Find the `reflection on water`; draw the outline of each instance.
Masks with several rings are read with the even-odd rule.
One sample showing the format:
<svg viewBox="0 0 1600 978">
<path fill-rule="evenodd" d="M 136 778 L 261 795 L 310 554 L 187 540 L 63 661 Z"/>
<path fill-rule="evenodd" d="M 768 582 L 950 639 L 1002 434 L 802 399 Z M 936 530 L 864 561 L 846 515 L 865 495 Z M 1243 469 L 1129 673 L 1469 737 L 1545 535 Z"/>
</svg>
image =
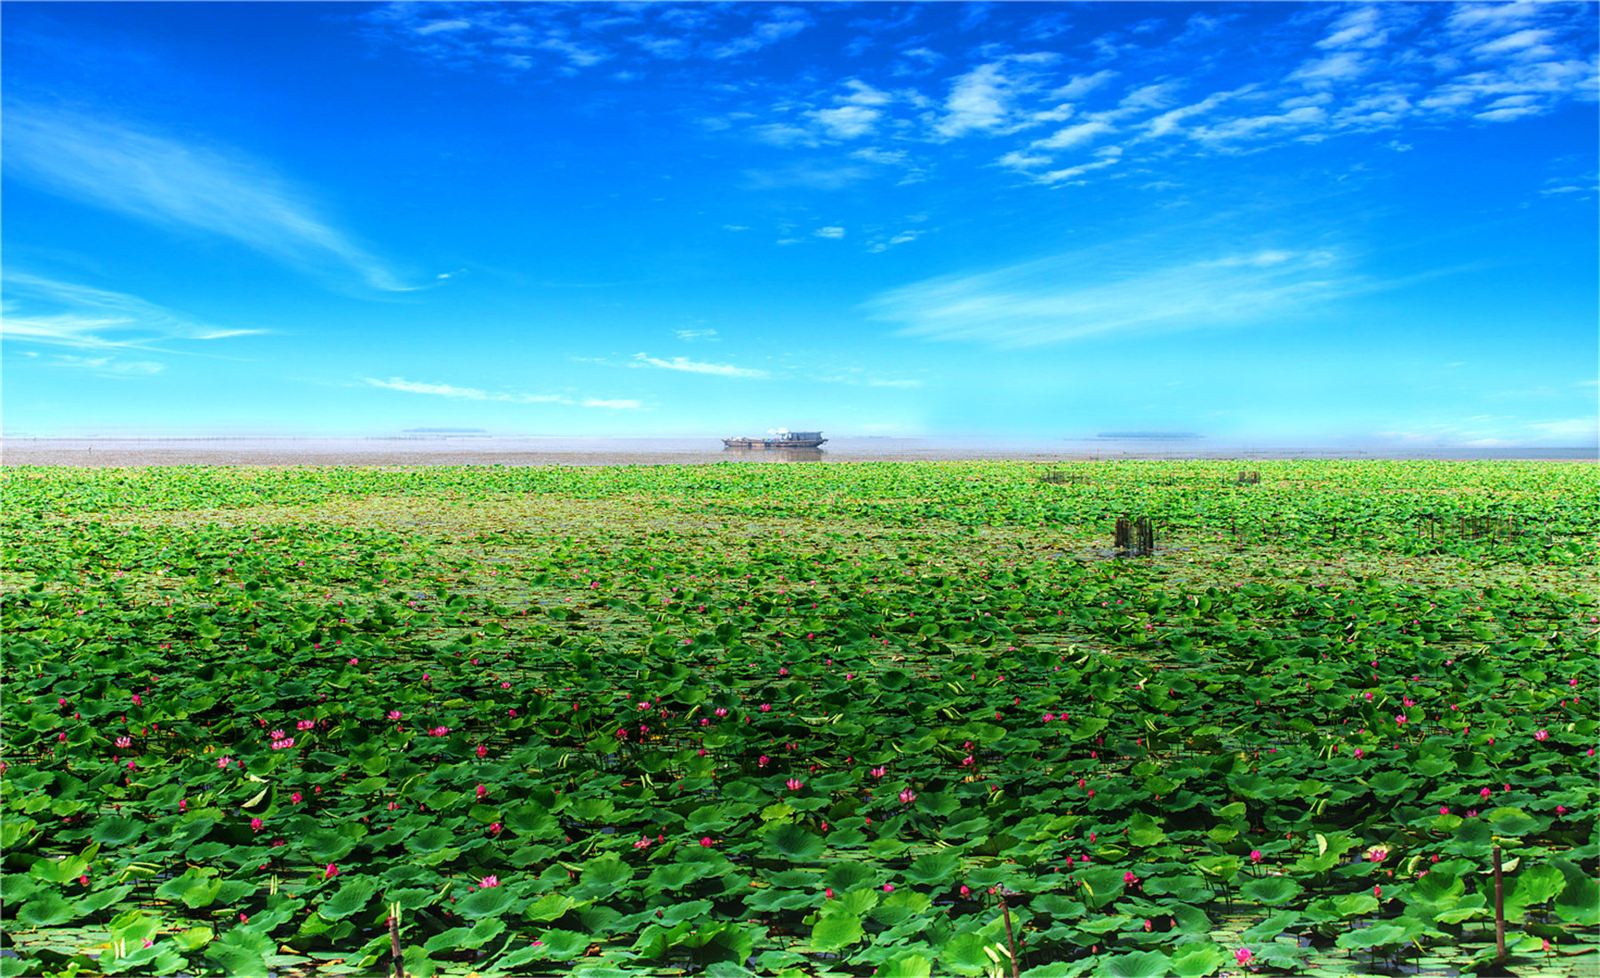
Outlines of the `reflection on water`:
<svg viewBox="0 0 1600 978">
<path fill-rule="evenodd" d="M 787 448 L 757 449 L 735 448 L 724 448 L 723 455 L 728 458 L 743 461 L 812 462 L 821 462 L 826 454 L 821 448 Z"/>
</svg>

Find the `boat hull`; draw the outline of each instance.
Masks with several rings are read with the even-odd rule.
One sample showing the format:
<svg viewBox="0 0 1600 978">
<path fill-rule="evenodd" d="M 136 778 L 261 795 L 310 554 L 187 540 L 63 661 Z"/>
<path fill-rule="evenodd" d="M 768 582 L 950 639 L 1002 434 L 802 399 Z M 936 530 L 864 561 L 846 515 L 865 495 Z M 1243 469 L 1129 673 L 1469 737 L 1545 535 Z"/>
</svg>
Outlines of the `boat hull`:
<svg viewBox="0 0 1600 978">
<path fill-rule="evenodd" d="M 824 438 L 789 439 L 777 438 L 727 438 L 722 440 L 726 448 L 739 449 L 811 449 L 818 448 L 828 441 Z"/>
</svg>

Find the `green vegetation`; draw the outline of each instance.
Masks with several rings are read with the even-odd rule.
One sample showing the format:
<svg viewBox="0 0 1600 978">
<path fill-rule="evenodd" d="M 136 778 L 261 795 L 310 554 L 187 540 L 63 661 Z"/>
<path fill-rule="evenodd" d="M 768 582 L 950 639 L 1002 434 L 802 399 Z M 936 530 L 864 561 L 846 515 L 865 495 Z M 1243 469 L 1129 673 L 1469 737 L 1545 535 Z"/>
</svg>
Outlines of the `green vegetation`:
<svg viewBox="0 0 1600 978">
<path fill-rule="evenodd" d="M 1511 463 L 1259 463 L 1260 485 L 1238 485 L 1228 464 L 1127 462 L 1056 466 L 1066 482 L 1020 462 L 601 468 L 4 470 L 3 956 L 0 974 L 374 974 L 391 966 L 387 918 L 397 915 L 406 974 L 1008 975 L 1003 895 L 1026 976 L 1482 972 L 1493 957 L 1492 846 L 1505 849 L 1509 964 L 1515 974 L 1592 974 L 1597 944 L 1596 578 L 1600 478 L 1594 466 Z M 1160 549 L 1150 558 L 1113 558 L 1110 526 L 1121 514 L 1152 517 Z"/>
</svg>

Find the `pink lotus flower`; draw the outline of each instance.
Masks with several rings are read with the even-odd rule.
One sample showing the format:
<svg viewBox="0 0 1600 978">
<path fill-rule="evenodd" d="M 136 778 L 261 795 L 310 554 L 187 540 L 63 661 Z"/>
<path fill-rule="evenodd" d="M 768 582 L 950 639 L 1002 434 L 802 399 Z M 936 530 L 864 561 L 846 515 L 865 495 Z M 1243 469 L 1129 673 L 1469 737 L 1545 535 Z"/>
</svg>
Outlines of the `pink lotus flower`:
<svg viewBox="0 0 1600 978">
<path fill-rule="evenodd" d="M 324 879 L 330 879 L 339 876 L 339 871 L 335 863 L 328 863 L 325 868 Z"/>
<path fill-rule="evenodd" d="M 1481 798 L 1488 799 L 1492 793 L 1490 788 L 1486 786 L 1481 789 L 1479 793 Z"/>
<path fill-rule="evenodd" d="M 304 799 L 300 792 L 296 791 L 291 794 L 290 799 L 293 804 L 299 804 Z"/>
<path fill-rule="evenodd" d="M 1249 854 L 1249 858 L 1252 864 L 1258 864 L 1262 861 L 1263 855 L 1259 849 L 1253 849 Z"/>
<path fill-rule="evenodd" d="M 1245 947 L 1241 947 L 1235 951 L 1235 958 L 1238 964 L 1242 966 L 1246 966 L 1252 961 L 1254 956 L 1251 950 Z"/>
<path fill-rule="evenodd" d="M 1382 899 L 1382 892 L 1381 885 L 1375 884 L 1372 890 L 1374 898 Z"/>
<path fill-rule="evenodd" d="M 1439 809 L 1439 815 L 1450 815 L 1450 810 L 1449 806 L 1445 805 L 1441 805 Z"/>
<path fill-rule="evenodd" d="M 475 795 L 477 799 L 481 800 L 487 796 L 488 790 L 484 784 L 478 784 L 475 789 Z"/>
<path fill-rule="evenodd" d="M 142 706 L 142 698 L 138 693 L 134 693 L 131 698 L 134 706 Z"/>
<path fill-rule="evenodd" d="M 490 823 L 489 829 L 488 829 L 491 835 L 499 835 L 503 830 L 503 825 L 498 822 Z"/>
<path fill-rule="evenodd" d="M 886 773 L 886 767 L 882 766 L 869 769 L 870 776 L 876 779 L 880 779 L 884 777 Z"/>
<path fill-rule="evenodd" d="M 1534 737 L 1536 741 L 1542 742 L 1548 739 L 1549 735 L 1548 731 L 1544 729 L 1540 729 L 1535 732 Z"/>
<path fill-rule="evenodd" d="M 758 767 L 763 768 L 767 766 L 770 762 L 770 758 L 766 755 L 763 754 L 758 757 Z"/>
<path fill-rule="evenodd" d="M 280 750 L 292 748 L 296 741 L 292 738 L 286 738 L 284 739 L 274 740 L 271 744 L 271 748 L 275 750 Z"/>
<path fill-rule="evenodd" d="M 899 794 L 899 799 L 902 804 L 911 804 L 917 797 L 916 793 L 909 788 L 905 788 Z"/>
<path fill-rule="evenodd" d="M 253 817 L 249 822 L 252 831 L 257 832 L 263 831 L 264 823 L 260 817 Z"/>
<path fill-rule="evenodd" d="M 648 848 L 654 842 L 651 838 L 644 834 L 641 839 L 633 843 L 633 847 L 640 850 Z"/>
<path fill-rule="evenodd" d="M 767 713 L 771 712 L 772 708 L 772 704 L 768 703 L 762 703 L 758 708 L 760 712 Z"/>
<path fill-rule="evenodd" d="M 489 749 L 484 745 L 481 744 L 477 746 L 475 753 L 477 757 L 481 759 L 486 757 Z"/>
<path fill-rule="evenodd" d="M 310 730 L 315 727 L 316 721 L 312 719 L 302 719 L 296 723 L 297 730 L 304 731 Z"/>
<path fill-rule="evenodd" d="M 281 729 L 274 729 L 270 735 L 270 739 L 275 740 L 280 740 L 286 738 L 286 731 L 280 728 Z"/>
<path fill-rule="evenodd" d="M 391 710 L 386 715 L 387 719 L 393 721 L 397 721 L 403 718 L 403 713 L 399 710 Z"/>
<path fill-rule="evenodd" d="M 1126 886 L 1132 886 L 1138 883 L 1139 879 L 1135 873 L 1130 870 L 1130 871 L 1125 872 L 1123 880 Z"/>
<path fill-rule="evenodd" d="M 895 888 L 892 883 L 885 883 L 882 888 L 883 892 L 888 893 L 894 892 Z"/>
<path fill-rule="evenodd" d="M 131 747 L 132 741 L 130 737 L 125 735 L 115 738 L 115 745 L 120 748 L 126 748 Z"/>
<path fill-rule="evenodd" d="M 228 756 L 224 756 L 217 761 L 217 767 L 220 769 L 225 769 L 231 765 L 234 760 Z"/>
<path fill-rule="evenodd" d="M 728 716 L 729 712 L 727 708 L 723 707 L 717 707 L 713 712 L 716 717 L 723 718 Z"/>
<path fill-rule="evenodd" d="M 699 845 L 702 847 L 709 848 L 714 845 L 713 839 L 708 836 L 700 838 Z"/>
<path fill-rule="evenodd" d="M 435 737 L 446 737 L 450 732 L 450 727 L 441 725 L 429 729 L 429 735 Z"/>
<path fill-rule="evenodd" d="M 785 783 L 786 787 L 791 791 L 798 791 L 804 786 L 804 782 L 796 778 L 790 777 Z"/>
<path fill-rule="evenodd" d="M 1395 717 L 1395 722 L 1399 725 L 1403 725 L 1408 722 L 1405 714 L 1397 714 Z"/>
<path fill-rule="evenodd" d="M 493 888 L 499 886 L 499 881 L 496 875 L 491 874 L 486 876 L 481 879 L 480 884 L 481 888 Z"/>
<path fill-rule="evenodd" d="M 971 890 L 969 886 L 963 883 L 959 888 L 958 892 L 960 896 L 964 898 L 970 896 Z"/>
</svg>

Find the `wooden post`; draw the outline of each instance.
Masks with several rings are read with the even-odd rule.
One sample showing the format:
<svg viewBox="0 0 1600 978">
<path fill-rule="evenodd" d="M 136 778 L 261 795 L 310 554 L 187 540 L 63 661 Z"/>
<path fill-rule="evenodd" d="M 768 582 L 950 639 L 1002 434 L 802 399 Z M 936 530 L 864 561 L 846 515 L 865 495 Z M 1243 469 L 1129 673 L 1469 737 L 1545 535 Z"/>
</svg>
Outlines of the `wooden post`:
<svg viewBox="0 0 1600 978">
<path fill-rule="evenodd" d="M 394 974 L 395 978 L 406 978 L 403 966 L 403 954 L 400 941 L 398 922 L 398 916 L 393 914 L 387 919 L 390 941 L 390 947 Z"/>
<path fill-rule="evenodd" d="M 1011 962 L 1011 967 L 1013 978 L 1020 978 L 1020 969 L 1008 905 L 1003 890 L 999 894 L 999 900 L 1003 915 Z"/>
<path fill-rule="evenodd" d="M 1493 850 L 1494 901 L 1497 962 L 1503 964 L 1506 957 L 1505 940 L 1504 892 L 1503 883 L 1501 849 L 1496 845 Z"/>
</svg>

